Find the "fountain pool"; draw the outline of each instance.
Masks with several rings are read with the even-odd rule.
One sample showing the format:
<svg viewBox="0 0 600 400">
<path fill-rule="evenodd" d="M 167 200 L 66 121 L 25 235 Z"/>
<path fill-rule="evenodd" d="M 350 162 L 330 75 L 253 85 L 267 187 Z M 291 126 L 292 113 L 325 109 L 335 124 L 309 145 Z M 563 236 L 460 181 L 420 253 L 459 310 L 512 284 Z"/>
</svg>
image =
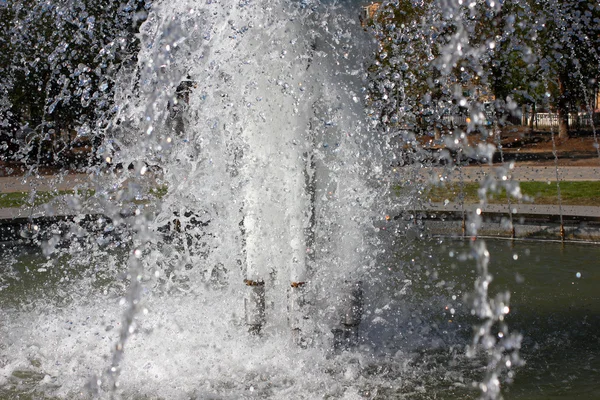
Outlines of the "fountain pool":
<svg viewBox="0 0 600 400">
<path fill-rule="evenodd" d="M 241 306 L 228 288 L 211 287 L 210 282 L 185 290 L 181 285 L 169 293 L 153 296 L 144 301 L 148 313 L 142 312 L 123 361 L 120 392 L 123 398 L 372 398 L 477 398 L 479 392 L 471 383 L 480 381 L 486 365 L 485 359 L 465 357 L 464 348 L 470 341 L 473 320 L 462 300 L 462 293 L 470 291 L 476 276 L 473 261 L 464 259 L 470 251 L 467 242 L 434 239 L 404 245 L 389 268 L 383 267 L 364 288 L 368 306 L 360 329 L 361 345 L 354 351 L 334 355 L 332 349 L 318 348 L 301 349 L 291 343 L 283 325 L 260 338 L 245 334 Z M 3 282 L 9 287 L 1 292 L 2 316 L 2 398 L 86 398 L 90 376 L 99 373 L 107 361 L 107 350 L 117 339 L 124 306 L 118 302 L 127 289 L 120 279 L 102 274 L 112 268 L 101 260 L 94 266 L 76 267 L 66 259 L 42 269 L 47 260 L 37 247 L 2 248 L 3 269 L 13 271 L 13 277 Z M 491 241 L 488 249 L 501 254 L 492 261 L 495 274 L 492 292 L 509 288 L 512 294 L 509 324 L 525 336 L 521 353 L 527 364 L 514 370 L 514 382 L 504 388 L 503 396 L 510 399 L 597 397 L 600 389 L 594 377 L 599 367 L 597 294 L 595 287 L 599 271 L 589 260 L 595 259 L 598 249 L 588 245 L 545 243 L 518 243 L 512 246 L 508 241 Z M 83 285 L 88 291 L 83 298 L 74 295 Z"/>
<path fill-rule="evenodd" d="M 67 76 L 55 78 L 63 87 L 52 103 L 43 106 L 41 132 L 57 104 L 79 95 L 84 108 L 95 102 L 95 116 L 81 116 L 78 137 L 92 134 L 95 160 L 84 171 L 89 175 L 80 193 L 63 199 L 71 219 L 38 232 L 33 222 L 20 243 L 3 244 L 0 271 L 0 398 L 223 398 L 480 398 L 596 397 L 600 392 L 592 377 L 598 368 L 598 301 L 594 293 L 596 248 L 591 246 L 496 242 L 477 240 L 480 212 L 467 216 L 465 228 L 473 239 L 466 242 L 429 238 L 413 212 L 407 212 L 397 221 L 389 216 L 422 201 L 423 186 L 409 185 L 408 195 L 394 193 L 390 169 L 403 168 L 408 182 L 419 168 L 438 161 L 460 171 L 463 157 L 491 162 L 496 148 L 492 141 L 519 111 L 510 95 L 495 102 L 496 114 L 490 112 L 485 91 L 495 84 L 495 44 L 510 39 L 514 21 L 496 2 L 436 2 L 383 5 L 394 20 L 379 19 L 357 1 L 205 1 L 147 2 L 136 8 L 131 1 L 116 10 L 140 20 L 138 57 L 117 70 L 106 71 L 105 61 L 120 58 L 114 47 L 127 48 L 127 34 L 99 51 L 96 70 L 81 63 Z M 518 184 L 509 180 L 510 164 L 504 163 L 479 191 L 484 204 L 487 191 L 506 190 L 509 202 L 522 200 Z M 507 25 L 498 36 L 474 22 L 476 16 L 501 16 Z M 91 37 L 96 21 L 80 3 L 83 11 L 69 23 Z M 62 41 L 52 55 L 69 62 L 69 43 Z M 446 146 L 435 157 L 419 143 L 430 134 L 432 146 Z M 40 172 L 42 148 L 33 146 L 38 159 L 23 179 Z M 94 86 L 90 73 L 111 81 Z M 477 134 L 486 139 L 473 146 L 467 136 Z M 80 88 L 70 93 L 69 78 L 76 78 Z M 50 216 L 59 210 L 51 204 L 42 210 Z M 396 11 L 413 19 L 406 25 Z M 57 182 L 69 171 L 55 171 Z M 110 100 L 101 94 L 113 87 Z"/>
</svg>

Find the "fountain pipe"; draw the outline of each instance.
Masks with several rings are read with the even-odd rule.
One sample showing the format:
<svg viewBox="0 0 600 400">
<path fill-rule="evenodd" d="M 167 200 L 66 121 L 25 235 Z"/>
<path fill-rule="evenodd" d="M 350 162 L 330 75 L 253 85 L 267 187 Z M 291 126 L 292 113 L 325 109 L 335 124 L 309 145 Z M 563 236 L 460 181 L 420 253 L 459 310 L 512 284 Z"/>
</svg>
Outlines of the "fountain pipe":
<svg viewBox="0 0 600 400">
<path fill-rule="evenodd" d="M 554 126 L 551 125 L 550 132 L 551 134 L 552 152 L 554 160 L 554 166 L 556 179 L 557 195 L 559 212 L 560 220 L 560 235 L 563 245 L 565 236 L 563 216 L 562 205 L 562 201 L 560 189 L 560 181 L 559 170 L 558 155 L 555 137 Z M 545 84 L 545 89 L 548 90 L 547 84 Z"/>
<path fill-rule="evenodd" d="M 249 192 L 246 197 L 246 215 L 244 219 L 244 231 L 246 242 L 246 277 L 244 280 L 247 290 L 244 300 L 245 320 L 249 333 L 259 335 L 265 322 L 265 283 L 259 269 L 266 261 L 262 256 L 260 245 L 258 226 L 258 219 L 251 210 L 257 204 L 253 200 L 255 193 Z"/>
<path fill-rule="evenodd" d="M 352 283 L 346 282 L 350 286 L 342 299 L 341 310 L 341 322 L 339 327 L 332 329 L 333 337 L 333 346 L 335 351 L 346 350 L 357 346 L 359 342 L 359 328 L 363 312 L 363 286 L 361 281 L 357 281 Z"/>
<path fill-rule="evenodd" d="M 508 210 L 510 224 L 511 238 L 513 241 L 515 238 L 515 230 L 513 218 L 512 206 L 510 196 L 508 189 L 506 189 L 506 194 Z M 501 131 L 498 127 L 497 122 L 495 122 L 494 128 L 497 144 L 499 151 L 502 165 L 504 165 L 504 159 L 503 148 L 501 140 Z"/>
<path fill-rule="evenodd" d="M 464 190 L 464 179 L 461 160 L 462 158 L 462 148 L 457 153 L 457 159 L 456 161 L 458 165 L 459 176 L 460 190 L 460 194 L 459 196 L 461 209 L 462 219 L 462 234 L 463 240 L 466 236 L 466 215 L 464 205 L 464 197 L 465 199 Z"/>
<path fill-rule="evenodd" d="M 558 164 L 558 155 L 556 147 L 555 137 L 553 128 L 551 131 L 551 136 L 555 166 L 556 183 L 557 189 L 557 194 L 559 210 L 560 222 L 560 234 L 561 240 L 564 244 L 565 234 L 562 206 L 562 201 L 560 189 L 560 180 Z"/>
<path fill-rule="evenodd" d="M 308 343 L 307 332 L 308 332 L 307 325 L 309 318 L 307 311 L 307 302 L 306 298 L 307 284 L 306 282 L 299 282 L 291 281 L 290 288 L 288 294 L 288 321 L 292 334 L 292 339 L 294 343 L 302 347 L 306 347 Z"/>
<path fill-rule="evenodd" d="M 292 258 L 290 261 L 290 285 L 288 295 L 288 321 L 294 342 L 302 346 L 306 346 L 306 340 L 305 335 L 307 330 L 305 325 L 309 317 L 306 298 L 307 278 L 308 273 L 306 259 L 306 239 L 304 235 L 304 228 L 297 215 L 291 219 L 290 227 L 291 231 Z M 299 210 L 300 214 L 303 211 Z"/>
<path fill-rule="evenodd" d="M 307 346 L 308 340 L 307 335 L 309 331 L 308 323 L 310 319 L 309 302 L 307 297 L 309 274 L 309 264 L 315 239 L 314 232 L 316 222 L 315 207 L 316 198 L 315 167 L 314 154 L 304 152 L 302 158 L 302 176 L 296 176 L 302 181 L 297 181 L 296 189 L 300 189 L 299 197 L 307 200 L 295 203 L 302 205 L 304 209 L 297 209 L 290 222 L 290 227 L 292 231 L 292 255 L 290 275 L 290 285 L 288 295 L 288 320 L 294 342 L 302 347 Z M 302 220 L 303 215 L 307 223 Z"/>
<path fill-rule="evenodd" d="M 248 290 L 244 299 L 245 314 L 245 318 L 249 333 L 258 335 L 260 333 L 265 321 L 265 286 L 264 281 L 257 281 L 246 279 L 243 281 L 248 288 Z"/>
</svg>

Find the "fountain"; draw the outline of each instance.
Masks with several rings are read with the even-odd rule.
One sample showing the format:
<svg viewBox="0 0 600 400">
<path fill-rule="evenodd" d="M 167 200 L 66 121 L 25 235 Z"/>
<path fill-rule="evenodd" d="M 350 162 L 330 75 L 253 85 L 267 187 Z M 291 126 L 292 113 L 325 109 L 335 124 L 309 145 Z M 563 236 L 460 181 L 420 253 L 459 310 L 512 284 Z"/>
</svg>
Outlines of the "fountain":
<svg viewBox="0 0 600 400">
<path fill-rule="evenodd" d="M 427 2 L 402 6 L 388 1 L 377 10 L 358 1 L 173 1 L 110 3 L 124 21 L 137 21 L 139 53 L 119 68 L 109 68 L 133 40 L 126 32 L 101 49 L 94 61 L 103 80 L 94 84 L 90 66 L 81 63 L 60 81 L 65 89 L 44 106 L 41 133 L 56 108 L 67 102 L 68 78 L 78 78 L 80 88 L 71 94 L 96 107 L 95 118 L 82 116 L 78 137 L 93 135 L 95 161 L 84 168 L 87 177 L 74 194 L 62 194 L 40 209 L 57 219 L 40 228 L 33 218 L 37 211 L 31 200 L 28 228 L 21 232 L 27 244 L 14 249 L 4 246 L 0 275 L 0 397 L 67 398 L 391 398 L 497 398 L 522 364 L 519 354 L 522 338 L 508 329 L 510 292 L 493 289 L 489 263 L 506 249 L 480 240 L 481 211 L 467 215 L 461 196 L 464 243 L 429 237 L 423 226 L 423 186 L 415 183 L 425 167 L 441 162 L 450 171 L 457 166 L 463 191 L 462 158 L 492 161 L 495 149 L 491 144 L 470 145 L 468 135 L 478 131 L 491 138 L 516 110 L 513 100 L 497 101 L 497 115 L 486 117 L 483 94 L 468 96 L 457 89 L 462 78 L 480 89 L 494 80 L 484 68 L 495 42 L 463 13 L 499 13 L 503 4 L 475 2 L 465 10 L 461 2 Z M 513 233 L 511 199 L 521 200 L 518 184 L 506 178 L 512 166 L 503 159 L 497 177 L 482 183 L 481 208 L 486 204 L 486 191 L 506 190 Z M 435 155 L 419 143 L 419 128 L 447 149 Z M 73 21 L 92 32 L 97 22 L 83 6 Z M 400 173 L 412 185 L 398 195 L 392 171 L 407 160 Z M 41 149 L 22 180 L 35 180 L 42 168 Z M 500 269 L 501 280 L 512 291 L 514 271 L 508 260 Z M 384 17 L 399 10 L 415 18 L 397 26 Z M 529 249 L 514 246 L 511 260 L 529 258 Z M 67 43 L 53 54 L 68 61 Z M 576 279 L 594 274 L 590 268 L 581 268 Z M 57 182 L 70 177 L 66 168 L 56 175 Z M 453 126 L 468 111 L 464 128 Z M 425 80 L 428 90 L 417 88 Z"/>
<path fill-rule="evenodd" d="M 194 32 L 183 41 L 183 27 L 165 28 L 164 24 L 172 24 L 173 16 L 156 14 L 142 29 L 151 42 L 141 44 L 149 51 L 140 58 L 148 60 L 141 80 L 152 86 L 138 99 L 140 115 L 132 104 L 117 117 L 134 124 L 136 132 L 146 132 L 146 149 L 127 149 L 111 156 L 112 160 L 144 168 L 141 163 L 160 164 L 163 181 L 175 194 L 166 198 L 156 219 L 158 225 L 173 218 L 173 211 L 196 216 L 207 222 L 203 234 L 212 236 L 204 245 L 211 247 L 199 257 L 187 252 L 185 262 L 194 267 L 202 265 L 210 275 L 218 265 L 233 273 L 240 262 L 248 292 L 246 302 L 246 322 L 255 333 L 261 331 L 267 302 L 274 319 L 286 318 L 288 297 L 293 329 L 299 331 L 310 313 L 301 309 L 317 299 L 304 299 L 308 286 L 317 294 L 324 282 L 354 282 L 368 265 L 371 252 L 362 234 L 368 229 L 362 211 L 370 208 L 364 162 L 373 143 L 362 117 L 360 82 L 365 79 L 363 54 L 366 35 L 356 21 L 342 15 L 328 16 L 304 7 L 275 7 L 262 10 L 260 4 L 234 5 L 212 4 L 205 7 L 183 4 L 177 15 L 189 8 L 191 13 L 177 22 Z M 168 91 L 185 75 L 197 83 L 190 92 L 188 110 L 175 125 L 185 125 L 185 129 L 160 129 L 167 114 L 157 103 L 155 87 L 158 81 Z M 137 135 L 127 130 L 119 135 L 128 141 Z M 181 230 L 187 230 L 191 223 L 180 217 Z M 328 297 L 335 293 L 335 284 L 327 289 Z M 147 159 L 149 153 L 156 153 L 160 160 Z M 165 31 L 171 35 L 156 40 Z"/>
</svg>

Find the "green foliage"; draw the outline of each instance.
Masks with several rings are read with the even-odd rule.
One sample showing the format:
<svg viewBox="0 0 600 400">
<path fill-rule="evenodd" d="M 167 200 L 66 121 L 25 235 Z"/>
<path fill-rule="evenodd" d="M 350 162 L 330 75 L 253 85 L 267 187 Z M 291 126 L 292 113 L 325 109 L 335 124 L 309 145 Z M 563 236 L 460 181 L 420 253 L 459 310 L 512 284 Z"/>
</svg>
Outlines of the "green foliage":
<svg viewBox="0 0 600 400">
<path fill-rule="evenodd" d="M 91 136 L 92 142 L 96 142 L 101 138 L 95 136 L 111 112 L 114 82 L 117 72 L 131 60 L 139 45 L 135 35 L 150 6 L 150 0 L 59 0 L 50 2 L 41 0 L 14 0 L 0 7 L 0 46 L 3 50 L 0 54 L 0 91 L 2 95 L 0 106 L 0 126 L 2 133 L 1 141 L 6 149 L 11 146 L 22 146 L 26 135 L 33 131 L 38 141 L 53 140 L 61 134 L 68 133 L 67 141 L 73 139 L 71 132 L 77 130 L 78 135 Z M 24 155 L 14 150 L 13 155 Z"/>
<path fill-rule="evenodd" d="M 460 4 L 427 1 L 385 2 L 370 25 L 380 44 L 371 72 L 370 92 L 372 103 L 371 113 L 379 119 L 383 126 L 388 128 L 403 122 L 415 123 L 429 114 L 434 116 L 425 131 L 444 125 L 442 115 L 468 113 L 472 120 L 483 122 L 476 114 L 481 111 L 481 103 L 495 98 L 495 115 L 501 125 L 509 115 L 518 116 L 519 110 L 517 104 L 535 103 L 558 110 L 562 116 L 569 111 L 589 107 L 600 76 L 600 4 L 595 0 L 508 0 L 500 2 L 488 2 L 477 0 Z"/>
<path fill-rule="evenodd" d="M 383 126 L 392 127 L 405 124 L 415 125 L 420 132 L 433 135 L 443 130 L 451 130 L 451 123 L 443 116 L 458 115 L 470 116 L 472 120 L 481 125 L 486 123 L 482 103 L 489 98 L 488 79 L 489 74 L 484 66 L 489 61 L 489 52 L 486 47 L 489 22 L 494 16 L 487 12 L 483 2 L 475 2 L 475 7 L 460 6 L 456 3 L 444 3 L 429 1 L 414 2 L 388 2 L 383 5 L 372 26 L 380 42 L 377 60 L 371 69 L 372 114 L 378 116 Z"/>
<path fill-rule="evenodd" d="M 371 76 L 370 93 L 372 101 L 372 113 L 377 115 L 384 124 L 397 124 L 403 122 L 415 122 L 415 117 L 424 97 L 435 89 L 431 65 L 430 61 L 434 59 L 436 50 L 432 45 L 436 32 L 432 29 L 427 29 L 427 24 L 422 20 L 430 7 L 430 1 L 420 5 L 410 1 L 393 4 L 389 3 L 382 5 L 369 26 L 376 35 L 379 45 L 374 63 L 370 69 Z"/>
<path fill-rule="evenodd" d="M 571 1 L 563 0 L 513 0 L 505 3 L 500 14 L 498 50 L 493 63 L 495 91 L 500 95 L 510 95 L 524 102 L 549 103 L 553 107 L 560 107 L 562 102 L 568 111 L 581 109 L 586 106 L 585 99 L 590 100 L 600 74 L 600 5 L 594 0 Z"/>
</svg>

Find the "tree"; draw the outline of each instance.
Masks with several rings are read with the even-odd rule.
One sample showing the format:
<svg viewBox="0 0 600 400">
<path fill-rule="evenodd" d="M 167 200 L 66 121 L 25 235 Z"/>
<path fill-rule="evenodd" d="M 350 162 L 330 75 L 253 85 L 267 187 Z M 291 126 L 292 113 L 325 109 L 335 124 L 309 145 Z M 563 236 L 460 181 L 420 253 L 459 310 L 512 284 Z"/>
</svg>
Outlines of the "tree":
<svg viewBox="0 0 600 400">
<path fill-rule="evenodd" d="M 557 111 L 559 123 L 559 137 L 565 139 L 569 137 L 568 112 L 590 107 L 589 101 L 600 76 L 600 6 L 595 0 L 584 0 L 575 2 L 564 0 L 533 0 L 519 1 L 513 0 L 504 3 L 500 16 L 499 32 L 504 32 L 500 38 L 493 62 L 494 90 L 499 96 L 512 96 L 523 102 L 540 103 L 546 102 Z"/>
<path fill-rule="evenodd" d="M 135 35 L 151 4 L 149 0 L 126 0 L 122 3 L 115 0 L 59 0 L 51 2 L 39 0 L 14 0 L 0 6 L 0 45 L 4 50 L 0 56 L 0 89 L 2 93 L 2 102 L 0 106 L 0 121 L 6 147 L 23 147 L 24 133 L 29 131 L 27 141 L 37 143 L 37 151 L 28 156 L 49 158 L 50 153 L 41 143 L 53 144 L 60 133 L 77 129 L 80 135 L 91 135 L 93 140 L 98 141 L 101 135 L 99 128 L 111 113 L 111 103 L 114 84 L 113 80 L 117 72 L 130 61 L 137 50 L 138 42 Z M 24 156 L 22 152 L 12 155 L 12 159 Z"/>
<path fill-rule="evenodd" d="M 455 116 L 467 113 L 471 121 L 472 129 L 484 129 L 485 121 L 483 106 L 476 105 L 489 97 L 489 74 L 483 66 L 489 58 L 489 51 L 485 46 L 487 38 L 481 28 L 488 25 L 481 21 L 491 18 L 480 1 L 476 7 L 460 6 L 446 7 L 438 2 L 426 0 L 422 2 L 388 2 L 382 6 L 372 25 L 380 41 L 380 49 L 377 55 L 377 60 L 371 70 L 372 74 L 371 93 L 374 113 L 379 113 L 383 126 L 402 120 L 415 123 L 421 132 L 439 137 L 441 130 L 450 130 Z"/>
<path fill-rule="evenodd" d="M 545 35 L 542 36 L 540 54 L 548 61 L 547 70 L 547 75 L 554 78 L 550 85 L 558 114 L 559 122 L 559 137 L 568 138 L 568 112 L 574 109 L 578 110 L 597 82 L 600 74 L 600 4 L 594 0 L 586 0 L 575 2 L 560 0 L 552 0 L 542 3 L 548 15 L 546 29 L 542 31 Z M 590 103 L 584 106 L 589 107 Z"/>
<path fill-rule="evenodd" d="M 419 4 L 411 2 L 387 2 L 382 6 L 372 25 L 380 41 L 380 49 L 373 67 L 371 91 L 373 109 L 380 113 L 380 120 L 384 125 L 406 116 L 414 118 L 432 111 L 443 114 L 455 113 L 463 106 L 468 107 L 471 116 L 481 115 L 476 104 L 494 94 L 497 115 L 518 114 L 517 103 L 547 103 L 559 113 L 559 137 L 568 138 L 568 113 L 583 106 L 588 107 L 593 92 L 598 86 L 600 59 L 600 4 L 594 0 L 510 0 L 498 2 L 473 1 L 467 5 L 442 8 L 438 3 L 425 0 Z"/>
<path fill-rule="evenodd" d="M 429 67 L 435 50 L 431 45 L 436 32 L 423 30 L 423 20 L 430 2 L 421 7 L 411 2 L 403 2 L 395 5 L 389 3 L 383 5 L 375 16 L 370 22 L 370 27 L 374 31 L 379 42 L 379 48 L 374 63 L 371 68 L 370 96 L 372 100 L 372 113 L 377 114 L 383 125 L 390 123 L 396 124 L 403 120 L 414 121 L 419 113 L 418 107 L 421 103 L 421 99 L 426 97 L 430 91 L 430 86 L 434 86 Z"/>
</svg>

